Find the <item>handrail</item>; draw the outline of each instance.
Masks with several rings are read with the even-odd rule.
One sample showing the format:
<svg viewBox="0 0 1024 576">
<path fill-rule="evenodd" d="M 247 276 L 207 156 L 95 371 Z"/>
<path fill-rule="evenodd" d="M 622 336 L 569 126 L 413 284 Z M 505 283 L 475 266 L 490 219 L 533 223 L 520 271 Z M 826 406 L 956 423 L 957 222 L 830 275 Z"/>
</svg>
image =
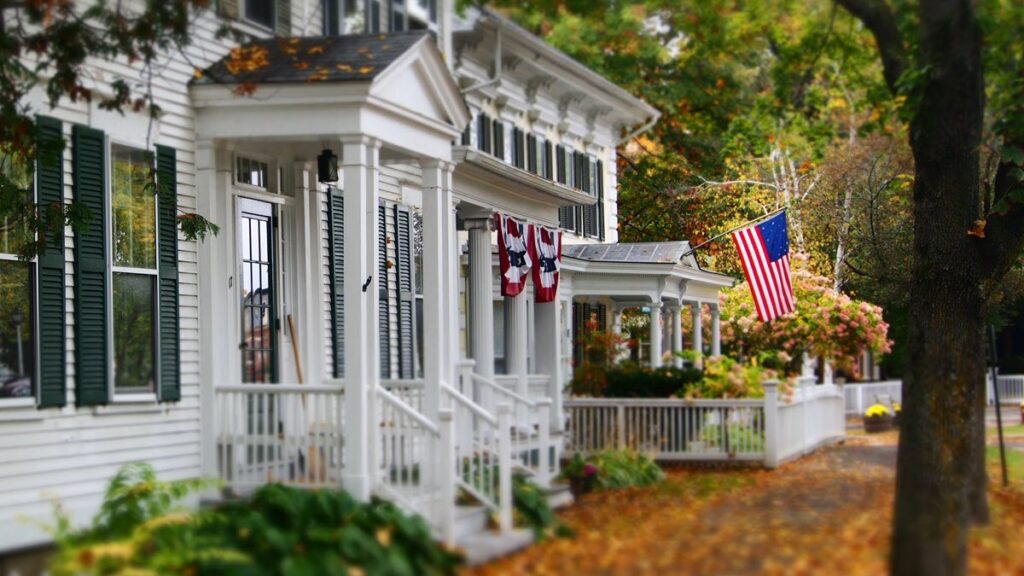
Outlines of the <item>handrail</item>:
<svg viewBox="0 0 1024 576">
<path fill-rule="evenodd" d="M 438 427 L 427 418 L 409 406 L 398 397 L 379 386 L 376 388 L 377 394 L 411 418 L 435 435 L 440 435 L 440 431 Z"/>
<path fill-rule="evenodd" d="M 450 394 L 453 398 L 472 412 L 477 416 L 494 426 L 499 425 L 496 417 L 492 415 L 476 403 L 453 387 L 448 384 L 441 382 L 441 389 Z"/>
<path fill-rule="evenodd" d="M 536 402 L 520 395 L 510 390 L 483 376 L 473 372 L 470 376 L 479 382 L 487 385 L 494 389 L 499 391 L 516 401 L 524 404 L 532 408 L 536 406 Z"/>
<path fill-rule="evenodd" d="M 422 379 L 382 379 L 379 384 L 384 387 L 405 388 L 410 388 L 412 389 L 425 387 L 425 381 Z"/>
<path fill-rule="evenodd" d="M 232 385 L 217 385 L 214 389 L 215 393 L 235 393 L 239 392 L 256 394 L 261 393 L 279 394 L 290 393 L 304 393 L 319 394 L 344 393 L 344 388 L 334 386 L 326 385 L 286 384 L 234 384 Z"/>
<path fill-rule="evenodd" d="M 763 406 L 764 402 L 762 399 L 671 399 L 667 398 L 649 399 L 619 398 L 569 398 L 562 403 L 564 407 L 580 406 L 673 406 L 696 407 L 754 407 Z"/>
</svg>

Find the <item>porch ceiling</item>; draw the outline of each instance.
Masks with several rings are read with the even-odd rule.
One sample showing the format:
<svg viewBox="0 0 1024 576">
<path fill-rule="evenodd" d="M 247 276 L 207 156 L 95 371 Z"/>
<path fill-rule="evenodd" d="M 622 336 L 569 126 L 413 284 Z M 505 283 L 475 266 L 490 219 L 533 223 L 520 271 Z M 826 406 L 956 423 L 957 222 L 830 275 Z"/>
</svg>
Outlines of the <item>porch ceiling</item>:
<svg viewBox="0 0 1024 576">
<path fill-rule="evenodd" d="M 424 158 L 451 159 L 451 143 L 471 119 L 456 85 L 429 34 L 395 34 L 262 40 L 239 48 L 208 69 L 191 86 L 192 102 L 197 111 L 196 131 L 198 140 L 224 141 L 309 143 L 329 147 L 343 138 L 368 136 L 382 142 L 382 158 Z M 255 58 L 256 64 L 243 65 Z"/>
</svg>

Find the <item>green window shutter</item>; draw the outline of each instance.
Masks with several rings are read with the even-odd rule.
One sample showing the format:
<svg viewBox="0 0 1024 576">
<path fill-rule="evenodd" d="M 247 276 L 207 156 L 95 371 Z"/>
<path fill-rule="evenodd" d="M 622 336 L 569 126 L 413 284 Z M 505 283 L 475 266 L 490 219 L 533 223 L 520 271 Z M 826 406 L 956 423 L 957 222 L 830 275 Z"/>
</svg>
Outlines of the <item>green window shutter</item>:
<svg viewBox="0 0 1024 576">
<path fill-rule="evenodd" d="M 344 333 L 344 203 L 342 191 L 334 187 L 330 187 L 328 194 L 328 213 L 329 259 L 331 318 L 331 334 L 333 357 L 333 377 L 338 378 L 344 377 L 345 372 L 344 350 L 345 346 Z"/>
<path fill-rule="evenodd" d="M 240 14 L 240 0 L 218 0 L 218 12 L 221 16 L 231 18 L 239 18 Z"/>
<path fill-rule="evenodd" d="M 161 401 L 177 401 L 181 400 L 179 312 L 177 204 L 177 181 L 176 152 L 174 148 L 158 145 L 156 149 L 159 210 L 158 214 L 159 294 L 159 397 Z"/>
<path fill-rule="evenodd" d="M 102 131 L 79 125 L 73 127 L 73 155 L 74 201 L 87 208 L 92 216 L 86 228 L 75 231 L 75 345 L 76 367 L 76 403 L 81 406 L 106 404 L 109 400 L 108 324 L 108 298 L 106 249 L 107 235 L 106 216 L 108 209 L 105 191 L 106 177 L 105 137 Z"/>
<path fill-rule="evenodd" d="M 385 378 L 391 378 L 390 319 L 388 249 L 387 208 L 384 201 L 380 201 L 378 207 L 378 277 L 379 295 L 378 312 L 380 377 Z"/>
<path fill-rule="evenodd" d="M 413 235 L 411 211 L 408 206 L 396 205 L 394 209 L 395 215 L 395 228 L 398 293 L 398 332 L 399 376 L 404 379 L 415 378 L 414 349 L 414 313 L 415 297 L 413 285 Z"/>
<path fill-rule="evenodd" d="M 58 235 L 47 234 L 46 250 L 38 255 L 38 312 L 39 335 L 38 339 L 40 366 L 39 380 L 39 407 L 58 407 L 66 405 L 66 368 L 65 364 L 66 310 L 64 269 L 65 261 L 63 228 Z M 37 164 L 37 201 L 43 211 L 53 204 L 63 205 L 64 185 L 63 155 L 49 156 L 43 151 L 50 150 L 55 142 L 63 142 L 62 123 L 56 119 L 40 116 L 37 120 L 39 152 Z"/>
<path fill-rule="evenodd" d="M 290 0 L 275 0 L 275 12 L 276 22 L 275 31 L 278 36 L 288 37 L 292 37 L 291 16 L 291 9 Z"/>
</svg>

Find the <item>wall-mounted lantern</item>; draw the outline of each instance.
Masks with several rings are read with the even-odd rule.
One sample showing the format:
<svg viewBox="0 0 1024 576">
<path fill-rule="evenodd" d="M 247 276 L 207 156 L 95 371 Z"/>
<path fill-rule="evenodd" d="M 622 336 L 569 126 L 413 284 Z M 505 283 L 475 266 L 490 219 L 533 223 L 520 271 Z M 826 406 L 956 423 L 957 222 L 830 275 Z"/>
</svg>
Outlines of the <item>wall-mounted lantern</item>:
<svg viewBox="0 0 1024 576">
<path fill-rule="evenodd" d="M 321 154 L 317 157 L 318 173 L 318 181 L 321 183 L 336 183 L 338 180 L 338 157 L 329 149 L 324 149 Z"/>
</svg>

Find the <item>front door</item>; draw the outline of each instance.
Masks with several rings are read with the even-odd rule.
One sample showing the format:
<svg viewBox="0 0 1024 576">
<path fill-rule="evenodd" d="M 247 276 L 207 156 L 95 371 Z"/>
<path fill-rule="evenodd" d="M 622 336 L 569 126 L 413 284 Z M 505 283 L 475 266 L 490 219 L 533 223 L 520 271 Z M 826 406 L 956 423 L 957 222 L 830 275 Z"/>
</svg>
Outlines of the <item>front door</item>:
<svg viewBox="0 0 1024 576">
<path fill-rule="evenodd" d="M 268 202 L 244 198 L 238 198 L 239 220 L 240 294 L 242 342 L 240 348 L 242 355 L 242 382 L 247 383 L 275 383 L 278 378 L 278 336 L 279 322 L 277 316 L 275 233 L 274 205 Z"/>
</svg>

